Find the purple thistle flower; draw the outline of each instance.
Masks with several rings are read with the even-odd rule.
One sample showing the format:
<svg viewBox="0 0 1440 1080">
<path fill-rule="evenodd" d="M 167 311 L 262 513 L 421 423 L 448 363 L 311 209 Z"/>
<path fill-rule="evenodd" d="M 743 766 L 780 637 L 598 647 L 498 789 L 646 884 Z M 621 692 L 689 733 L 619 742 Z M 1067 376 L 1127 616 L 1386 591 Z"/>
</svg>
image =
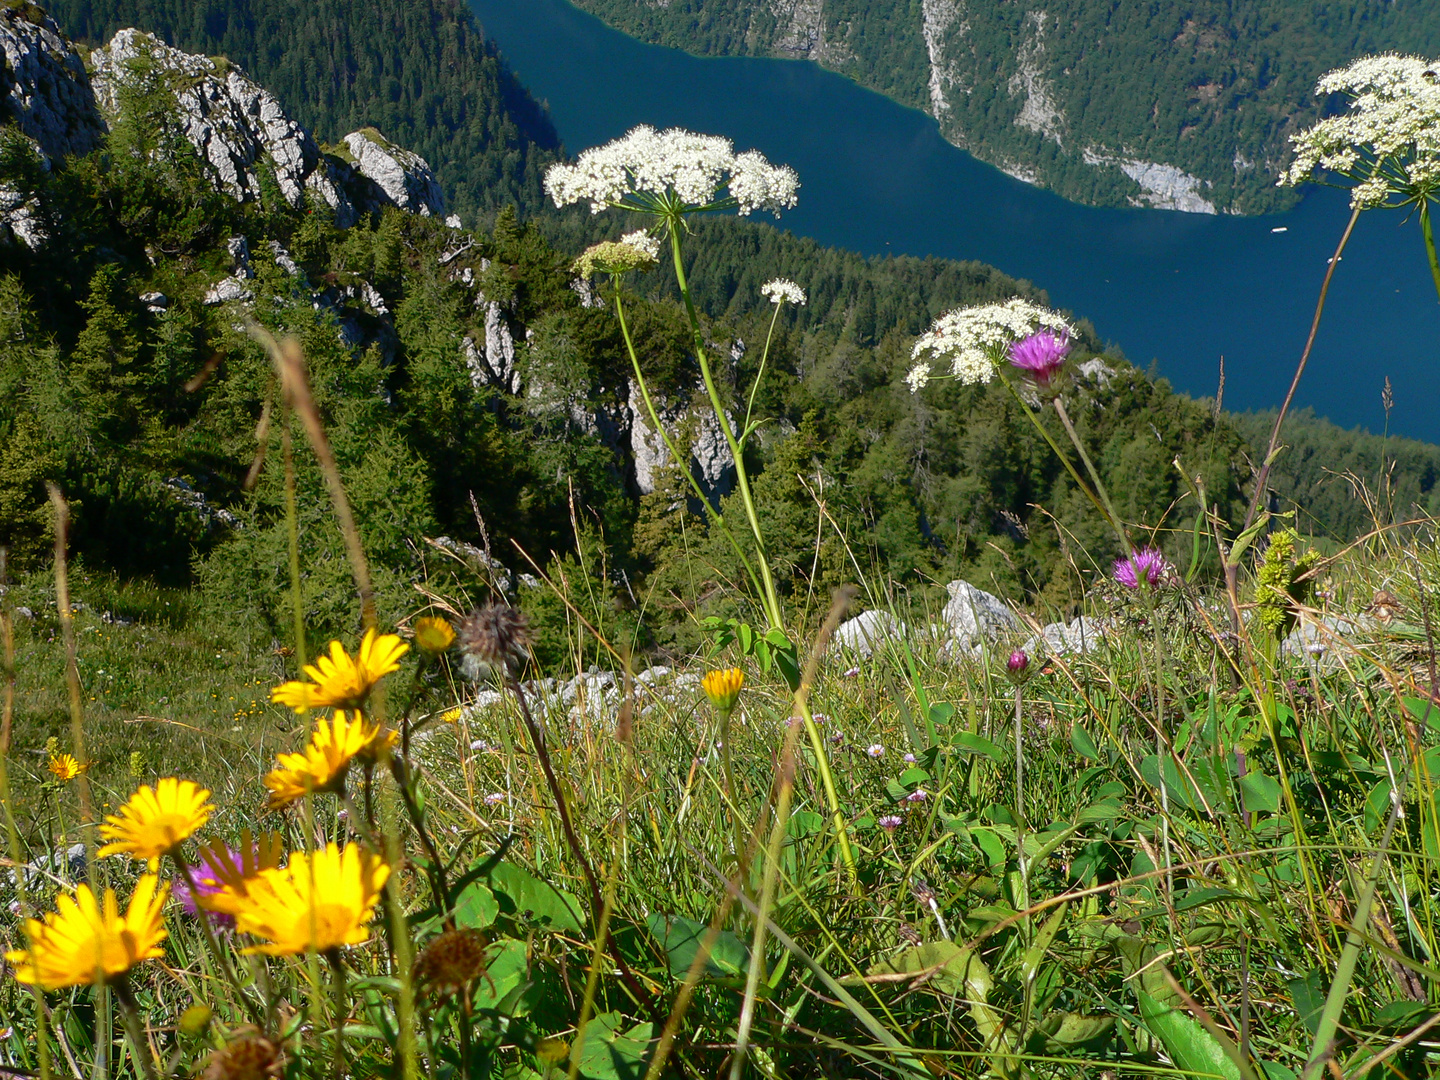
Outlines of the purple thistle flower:
<svg viewBox="0 0 1440 1080">
<path fill-rule="evenodd" d="M 1048 387 L 1051 381 L 1061 368 L 1070 349 L 1069 334 L 1062 330 L 1059 334 L 1049 329 L 1043 329 L 1009 346 L 1009 355 L 1011 364 L 1029 376 L 1037 386 Z"/>
<path fill-rule="evenodd" d="M 877 824 L 882 828 L 891 833 L 902 824 L 903 820 L 899 815 L 883 815 L 877 820 Z"/>
<path fill-rule="evenodd" d="M 1159 550 L 1153 547 L 1148 547 L 1142 550 L 1138 550 L 1129 557 L 1118 560 L 1114 563 L 1113 573 L 1115 580 L 1121 585 L 1130 589 L 1138 589 L 1142 581 L 1148 586 L 1156 586 L 1167 568 L 1167 563 Z"/>
<path fill-rule="evenodd" d="M 195 898 L 213 895 L 223 890 L 223 884 L 216 878 L 214 870 L 203 862 L 190 868 L 195 887 L 192 892 L 190 883 L 182 874 L 174 877 L 171 883 L 171 895 L 188 915 L 198 918 L 202 912 Z M 243 874 L 244 870 L 241 854 L 237 849 L 227 847 L 225 857 L 228 864 L 233 867 L 237 875 Z M 236 922 L 232 915 L 218 912 L 205 912 L 216 927 L 232 928 Z"/>
</svg>

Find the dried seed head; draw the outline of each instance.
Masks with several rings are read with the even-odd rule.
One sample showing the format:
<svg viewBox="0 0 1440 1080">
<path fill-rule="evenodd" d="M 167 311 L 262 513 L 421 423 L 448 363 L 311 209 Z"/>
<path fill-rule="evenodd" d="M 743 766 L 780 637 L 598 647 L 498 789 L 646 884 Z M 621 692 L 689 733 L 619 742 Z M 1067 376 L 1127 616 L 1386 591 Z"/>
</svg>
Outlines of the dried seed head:
<svg viewBox="0 0 1440 1080">
<path fill-rule="evenodd" d="M 280 1045 L 258 1032 L 250 1031 L 238 1035 L 223 1047 L 212 1052 L 208 1066 L 204 1074 L 204 1080 L 275 1080 L 283 1071 L 284 1059 Z"/>
<path fill-rule="evenodd" d="M 518 673 L 528 658 L 532 637 L 526 616 L 517 609 L 503 603 L 492 603 L 471 613 L 460 625 L 461 650 L 468 656 L 509 674 Z"/>
<path fill-rule="evenodd" d="M 486 938 L 481 932 L 473 929 L 447 930 L 437 937 L 423 950 L 414 967 L 415 981 L 430 993 L 438 995 L 460 991 L 470 982 L 484 973 L 486 966 Z"/>
</svg>

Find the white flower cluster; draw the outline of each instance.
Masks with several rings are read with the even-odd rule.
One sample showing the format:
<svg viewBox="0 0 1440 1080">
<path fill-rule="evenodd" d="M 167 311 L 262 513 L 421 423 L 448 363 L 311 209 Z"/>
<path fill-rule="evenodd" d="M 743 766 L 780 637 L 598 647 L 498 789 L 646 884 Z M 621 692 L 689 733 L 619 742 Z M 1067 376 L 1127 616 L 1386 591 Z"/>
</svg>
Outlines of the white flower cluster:
<svg viewBox="0 0 1440 1080">
<path fill-rule="evenodd" d="M 1295 185 L 1310 179 L 1318 168 L 1357 180 L 1351 196 L 1352 207 L 1365 209 L 1384 205 L 1391 194 L 1424 191 L 1440 183 L 1440 63 L 1417 57 L 1387 54 L 1363 58 L 1323 76 L 1316 85 L 1317 96 L 1343 92 L 1351 98 L 1347 112 L 1323 119 L 1291 139 L 1297 154 L 1295 162 L 1279 177 L 1279 185 Z"/>
<path fill-rule="evenodd" d="M 619 204 L 647 203 L 671 193 L 690 206 L 704 207 L 717 202 L 717 193 L 725 186 L 742 216 L 758 209 L 778 213 L 797 205 L 798 175 L 788 166 L 772 166 L 760 152 L 750 151 L 736 155 L 732 142 L 724 137 L 702 135 L 679 129 L 660 131 L 643 124 L 611 143 L 584 151 L 573 165 L 555 164 L 546 171 L 544 189 L 558 207 L 588 200 L 594 213 Z"/>
<path fill-rule="evenodd" d="M 659 261 L 660 243 L 658 237 L 651 236 L 646 230 L 637 230 L 631 233 L 623 234 L 619 242 L 635 249 L 641 253 L 650 261 Z"/>
<path fill-rule="evenodd" d="M 806 303 L 806 296 L 803 290 L 794 282 L 788 279 L 776 278 L 764 284 L 761 288 L 761 293 L 773 303 L 778 306 L 786 302 L 803 307 Z"/>
<path fill-rule="evenodd" d="M 994 377 L 996 359 L 1005 347 L 1044 328 L 1073 335 L 1073 328 L 1057 313 L 1017 297 L 1007 301 L 952 310 L 936 319 L 928 331 L 917 338 L 911 356 L 916 362 L 905 379 L 914 393 L 927 384 L 932 375 L 931 362 L 949 358 L 951 375 L 964 384 L 987 383 Z"/>
</svg>

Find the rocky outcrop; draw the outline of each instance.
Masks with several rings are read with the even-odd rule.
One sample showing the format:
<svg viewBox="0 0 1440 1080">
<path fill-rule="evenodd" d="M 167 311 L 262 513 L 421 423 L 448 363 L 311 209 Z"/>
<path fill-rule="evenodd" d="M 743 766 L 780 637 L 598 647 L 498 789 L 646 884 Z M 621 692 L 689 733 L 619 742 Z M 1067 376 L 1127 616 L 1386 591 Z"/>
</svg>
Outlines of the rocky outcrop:
<svg viewBox="0 0 1440 1080">
<path fill-rule="evenodd" d="M 943 629 L 950 637 L 962 645 L 973 645 L 1019 630 L 1021 624 L 1009 607 L 997 597 L 962 580 L 955 580 L 946 585 L 949 599 L 942 611 Z"/>
<path fill-rule="evenodd" d="M 4 65 L 0 72 L 0 100 L 5 120 L 16 125 L 48 158 L 90 152 L 105 130 L 82 59 L 54 21 L 33 5 L 17 3 L 0 10 L 0 48 L 4 54 Z"/>
<path fill-rule="evenodd" d="M 1209 182 L 1193 176 L 1174 166 L 1146 161 L 1107 153 L 1088 146 L 1082 156 L 1085 163 L 1092 166 L 1113 166 L 1118 168 L 1141 188 L 1140 196 L 1130 201 L 1135 205 L 1197 213 L 1216 214 L 1218 208 L 1199 193 L 1210 186 Z"/>
<path fill-rule="evenodd" d="M 906 626 L 887 611 L 872 609 L 844 622 L 836 629 L 832 641 L 833 647 L 839 651 L 867 659 L 888 640 L 900 638 L 906 633 Z"/>
<path fill-rule="evenodd" d="M 1023 94 L 1024 100 L 1020 111 L 1014 121 L 1016 125 L 1038 133 L 1060 144 L 1064 118 L 1044 75 L 1042 66 L 1045 55 L 1044 37 L 1048 15 L 1042 11 L 1031 11 L 1025 15 L 1025 27 L 1028 33 L 1017 54 L 1017 70 L 1006 86 L 1012 97 Z"/>
<path fill-rule="evenodd" d="M 379 197 L 371 196 L 379 204 L 390 204 L 422 216 L 441 216 L 444 212 L 443 192 L 428 163 L 418 155 L 393 145 L 373 128 L 365 128 L 345 136 L 343 142 L 356 173 L 379 191 Z"/>
<path fill-rule="evenodd" d="M 168 86 L 175 94 L 178 118 L 184 137 L 194 146 L 217 188 L 244 202 L 259 198 L 259 164 L 268 159 L 282 195 L 291 206 L 300 207 L 307 186 L 320 192 L 330 206 L 340 205 L 341 193 L 328 188 L 322 170 L 316 183 L 311 181 L 322 163 L 319 148 L 306 130 L 288 116 L 275 97 L 226 61 L 188 53 L 168 46 L 153 34 L 126 28 L 90 55 L 91 80 L 98 103 L 109 121 L 118 116 L 126 89 L 143 90 L 157 85 Z"/>
<path fill-rule="evenodd" d="M 664 409 L 657 403 L 661 423 L 672 433 L 685 427 L 688 419 L 693 419 L 696 430 L 690 448 L 690 466 L 692 473 L 712 504 L 733 490 L 735 482 L 734 459 L 713 412 L 706 407 L 693 414 L 686 408 Z M 662 437 L 651 425 L 649 414 L 638 386 L 631 380 L 627 404 L 629 440 L 629 448 L 634 465 L 635 485 L 641 494 L 651 494 L 656 488 L 660 471 L 673 461 Z M 727 421 L 733 425 L 733 417 L 727 416 Z"/>
</svg>

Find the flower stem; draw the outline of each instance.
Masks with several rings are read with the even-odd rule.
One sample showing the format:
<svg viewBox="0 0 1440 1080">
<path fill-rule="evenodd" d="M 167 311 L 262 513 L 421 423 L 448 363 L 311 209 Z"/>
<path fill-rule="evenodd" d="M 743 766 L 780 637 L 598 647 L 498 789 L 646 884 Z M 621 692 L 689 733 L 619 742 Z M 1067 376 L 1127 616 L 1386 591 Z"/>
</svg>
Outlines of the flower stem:
<svg viewBox="0 0 1440 1080">
<path fill-rule="evenodd" d="M 748 397 L 745 418 L 741 431 L 740 445 L 743 447 L 750 433 L 750 426 L 755 398 L 762 380 L 766 366 L 775 328 L 782 305 L 778 303 L 775 306 L 760 363 Z"/>
<path fill-rule="evenodd" d="M 615 300 L 618 319 L 631 361 L 637 383 L 651 421 L 675 463 L 689 483 L 701 505 L 705 507 L 732 547 L 757 593 L 763 594 L 762 584 L 745 553 L 718 508 L 712 506 L 667 431 L 660 420 L 637 356 L 624 312 L 619 283 L 615 280 Z"/>
<path fill-rule="evenodd" d="M 725 795 L 735 835 L 735 850 L 737 871 L 743 888 L 745 884 L 744 866 L 746 842 L 738 805 L 738 791 L 734 781 L 730 740 L 730 725 L 732 710 L 721 710 L 720 719 L 721 751 L 725 790 Z"/>
<path fill-rule="evenodd" d="M 339 950 L 331 948 L 326 954 L 331 967 L 334 999 L 334 1031 L 335 1039 L 334 1072 L 335 1080 L 343 1080 L 345 1073 L 345 1060 L 343 1030 L 348 1010 L 347 1005 L 346 982 L 343 964 Z"/>
<path fill-rule="evenodd" d="M 125 976 L 121 975 L 111 981 L 107 984 L 119 1002 L 127 1033 L 132 1044 L 135 1056 L 147 1080 L 158 1080 L 158 1076 L 136 1003 Z"/>
<path fill-rule="evenodd" d="M 1422 233 L 1425 243 L 1429 265 L 1438 294 L 1440 294 L 1440 256 L 1438 256 L 1434 238 L 1429 206 L 1430 201 L 1428 195 L 1419 199 L 1419 215 Z"/>
<path fill-rule="evenodd" d="M 762 599 L 770 628 L 784 630 L 784 622 L 763 536 L 743 459 L 743 452 L 733 433 L 717 389 L 709 361 L 703 334 L 684 271 L 681 247 L 680 230 L 672 224 L 669 230 L 675 274 L 690 324 L 703 381 L 719 426 L 735 462 L 737 486 L 754 539 L 756 554 L 763 586 Z"/>
<path fill-rule="evenodd" d="M 1103 513 L 1120 540 L 1122 549 L 1127 555 L 1131 553 L 1131 546 L 1098 473 L 1071 422 L 1060 397 L 1056 396 L 1054 400 L 1054 407 L 1072 443 L 1075 447 L 1084 465 L 1094 484 L 1096 492 L 1104 505 Z"/>
<path fill-rule="evenodd" d="M 196 906 L 197 917 L 207 948 L 213 956 L 225 979 L 229 983 L 253 1022 L 259 1027 L 264 1021 L 258 1007 L 244 992 L 237 975 L 214 935 L 209 912 L 200 905 L 200 892 L 197 881 L 188 862 L 177 847 L 169 851 L 170 858 L 189 888 L 192 901 Z"/>
</svg>

